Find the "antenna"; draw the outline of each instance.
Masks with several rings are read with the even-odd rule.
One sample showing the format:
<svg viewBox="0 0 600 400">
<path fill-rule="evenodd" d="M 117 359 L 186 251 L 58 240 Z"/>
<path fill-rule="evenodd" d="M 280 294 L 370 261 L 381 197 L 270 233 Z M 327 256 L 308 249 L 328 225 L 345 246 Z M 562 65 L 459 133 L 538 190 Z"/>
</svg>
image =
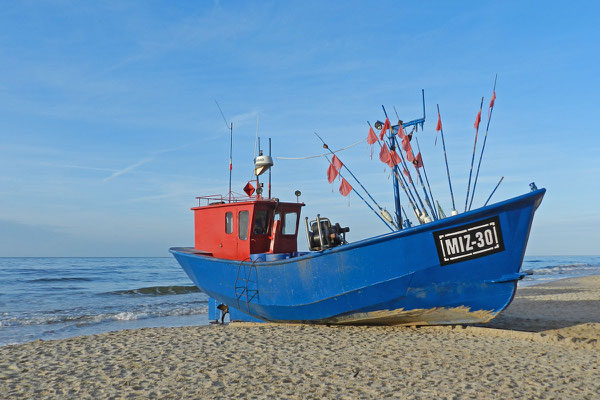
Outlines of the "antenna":
<svg viewBox="0 0 600 400">
<path fill-rule="evenodd" d="M 226 119 L 224 114 L 220 106 L 216 100 L 215 101 L 215 102 L 222 116 L 224 121 L 227 128 L 230 132 L 230 142 L 229 163 L 229 190 L 228 197 L 230 203 L 231 201 L 231 196 L 232 192 L 231 191 L 232 169 L 232 139 L 233 123 L 229 124 Z"/>
<path fill-rule="evenodd" d="M 256 122 L 256 131 L 254 147 L 254 157 L 256 160 L 257 144 L 258 140 L 259 124 L 259 117 L 257 113 Z"/>
</svg>

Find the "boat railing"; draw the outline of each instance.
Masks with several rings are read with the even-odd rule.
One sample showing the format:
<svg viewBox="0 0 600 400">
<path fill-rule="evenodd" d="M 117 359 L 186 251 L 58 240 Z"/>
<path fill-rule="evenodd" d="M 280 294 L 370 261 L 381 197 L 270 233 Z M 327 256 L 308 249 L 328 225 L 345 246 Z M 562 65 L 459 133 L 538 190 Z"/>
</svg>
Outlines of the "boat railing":
<svg viewBox="0 0 600 400">
<path fill-rule="evenodd" d="M 216 194 L 208 195 L 195 197 L 198 201 L 198 206 L 200 207 L 209 205 L 230 203 L 243 202 L 251 201 L 255 199 L 255 196 L 247 196 L 236 194 L 228 195 Z"/>
</svg>

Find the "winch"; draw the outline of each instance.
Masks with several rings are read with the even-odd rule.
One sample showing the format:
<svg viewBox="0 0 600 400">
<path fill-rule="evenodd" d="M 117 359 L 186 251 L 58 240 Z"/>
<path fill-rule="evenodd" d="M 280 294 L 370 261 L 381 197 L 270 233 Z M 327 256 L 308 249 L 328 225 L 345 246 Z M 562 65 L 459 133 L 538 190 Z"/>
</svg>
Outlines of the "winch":
<svg viewBox="0 0 600 400">
<path fill-rule="evenodd" d="M 319 251 L 338 246 L 343 244 L 347 244 L 345 234 L 350 231 L 350 227 L 341 227 L 339 223 L 332 225 L 331 221 L 327 218 L 321 218 L 318 213 L 316 219 L 309 223 L 308 216 L 305 219 L 308 246 L 310 251 Z"/>
</svg>

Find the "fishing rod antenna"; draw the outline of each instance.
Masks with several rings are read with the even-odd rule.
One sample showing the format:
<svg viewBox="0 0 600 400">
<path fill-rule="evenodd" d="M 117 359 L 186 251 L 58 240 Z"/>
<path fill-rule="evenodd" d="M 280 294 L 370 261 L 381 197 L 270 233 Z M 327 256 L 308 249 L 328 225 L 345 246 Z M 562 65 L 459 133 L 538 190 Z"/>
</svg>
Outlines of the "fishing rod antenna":
<svg viewBox="0 0 600 400">
<path fill-rule="evenodd" d="M 233 123 L 229 124 L 219 104 L 215 98 L 215 102 L 222 116 L 224 121 L 227 128 L 230 132 L 230 141 L 229 164 L 229 190 L 228 197 L 230 203 L 231 201 L 231 197 L 232 193 L 231 188 L 232 182 L 231 184 L 232 178 L 232 141 Z"/>
</svg>

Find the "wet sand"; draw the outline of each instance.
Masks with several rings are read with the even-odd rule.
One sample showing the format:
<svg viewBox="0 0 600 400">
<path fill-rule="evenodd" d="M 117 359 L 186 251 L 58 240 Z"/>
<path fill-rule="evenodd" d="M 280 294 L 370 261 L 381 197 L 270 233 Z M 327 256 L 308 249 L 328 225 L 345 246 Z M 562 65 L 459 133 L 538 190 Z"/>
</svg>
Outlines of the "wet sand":
<svg viewBox="0 0 600 400">
<path fill-rule="evenodd" d="M 489 323 L 475 326 L 411 327 L 363 327 L 254 324 L 175 328 L 148 328 L 51 341 L 39 341 L 0 348 L 0 398 L 142 398 L 261 399 L 454 398 L 600 398 L 600 276 L 555 281 L 541 286 L 520 288 L 512 304 L 501 316 Z"/>
</svg>

